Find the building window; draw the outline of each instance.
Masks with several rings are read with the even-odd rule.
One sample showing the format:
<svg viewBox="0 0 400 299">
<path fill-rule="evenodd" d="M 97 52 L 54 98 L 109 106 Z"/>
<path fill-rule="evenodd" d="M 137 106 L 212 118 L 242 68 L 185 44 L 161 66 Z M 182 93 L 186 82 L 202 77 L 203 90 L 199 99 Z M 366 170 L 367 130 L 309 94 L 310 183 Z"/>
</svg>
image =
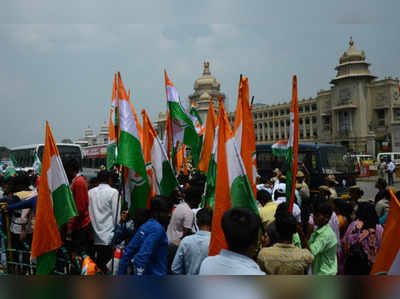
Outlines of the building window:
<svg viewBox="0 0 400 299">
<path fill-rule="evenodd" d="M 255 123 L 254 125 L 254 129 L 257 129 L 257 125 Z"/>
<path fill-rule="evenodd" d="M 316 111 L 317 109 L 317 104 L 312 104 L 312 111 Z"/>
<path fill-rule="evenodd" d="M 310 119 L 308 118 L 307 119 L 306 117 L 305 122 L 307 126 L 310 122 Z"/>
<path fill-rule="evenodd" d="M 400 109 L 395 109 L 394 112 L 394 120 L 396 121 L 400 121 Z"/>
<path fill-rule="evenodd" d="M 262 124 L 261 123 L 258 125 L 259 129 L 262 129 Z"/>
<path fill-rule="evenodd" d="M 269 122 L 269 127 L 272 128 L 273 127 L 273 123 L 271 122 Z"/>
<path fill-rule="evenodd" d="M 282 119 L 280 122 L 281 127 L 284 127 L 284 121 Z"/>
<path fill-rule="evenodd" d="M 277 141 L 279 138 L 279 134 L 276 134 L 275 136 Z"/>
<path fill-rule="evenodd" d="M 269 117 L 268 116 L 267 112 L 265 112 L 264 115 L 265 118 Z"/>
<path fill-rule="evenodd" d="M 317 123 L 317 119 L 314 115 L 312 118 L 312 123 L 315 124 Z"/>
<path fill-rule="evenodd" d="M 269 111 L 269 117 L 273 117 L 273 112 L 271 111 Z"/>
<path fill-rule="evenodd" d="M 310 109 L 309 105 L 305 105 L 305 112 L 309 112 L 310 110 Z"/>
<path fill-rule="evenodd" d="M 315 138 L 319 137 L 318 136 L 317 130 L 314 130 L 313 133 L 313 137 Z"/>
<path fill-rule="evenodd" d="M 286 126 L 290 126 L 290 120 L 288 118 L 286 121 Z"/>
<path fill-rule="evenodd" d="M 284 139 L 285 137 L 285 135 L 283 131 L 281 134 L 281 138 Z"/>
<path fill-rule="evenodd" d="M 275 127 L 278 128 L 279 126 L 279 125 L 277 121 L 275 121 Z"/>
<path fill-rule="evenodd" d="M 385 113 L 384 109 L 379 109 L 381 110 L 377 110 L 376 113 L 377 119 L 377 123 L 378 127 L 381 127 L 385 126 Z"/>
<path fill-rule="evenodd" d="M 290 113 L 290 109 L 288 109 L 285 111 L 287 112 L 285 113 L 289 115 Z"/>
<path fill-rule="evenodd" d="M 279 111 L 277 110 L 275 110 L 274 114 L 276 115 L 274 116 L 278 116 L 279 115 Z"/>
<path fill-rule="evenodd" d="M 280 110 L 280 115 L 284 115 L 285 113 L 285 111 L 284 110 Z"/>
<path fill-rule="evenodd" d="M 268 140 L 268 136 L 269 135 L 265 134 L 264 139 L 267 140 Z"/>
<path fill-rule="evenodd" d="M 310 136 L 310 131 L 307 131 L 306 135 L 308 139 Z"/>
<path fill-rule="evenodd" d="M 264 123 L 264 128 L 267 128 L 268 126 L 268 124 L 266 123 Z"/>
<path fill-rule="evenodd" d="M 342 111 L 338 113 L 338 129 L 339 133 L 349 133 L 352 129 L 352 113 L 347 111 Z"/>
<path fill-rule="evenodd" d="M 304 137 L 303 131 L 300 131 L 300 139 L 303 139 Z"/>
<path fill-rule="evenodd" d="M 302 125 L 303 123 L 303 119 L 301 117 L 299 120 L 299 124 Z"/>
</svg>

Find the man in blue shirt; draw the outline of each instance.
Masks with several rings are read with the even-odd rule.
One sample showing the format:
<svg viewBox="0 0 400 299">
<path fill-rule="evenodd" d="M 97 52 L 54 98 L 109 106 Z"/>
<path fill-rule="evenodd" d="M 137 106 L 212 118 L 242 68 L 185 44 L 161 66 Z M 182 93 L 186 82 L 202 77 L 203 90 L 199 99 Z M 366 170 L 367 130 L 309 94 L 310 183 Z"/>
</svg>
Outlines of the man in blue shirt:
<svg viewBox="0 0 400 299">
<path fill-rule="evenodd" d="M 172 272 L 175 274 L 180 274 L 197 275 L 199 272 L 201 263 L 208 255 L 210 240 L 210 235 L 212 219 L 212 210 L 209 208 L 204 208 L 197 211 L 196 220 L 199 230 L 196 234 L 185 237 L 180 243 L 172 264 Z"/>
<path fill-rule="evenodd" d="M 133 269 L 133 274 L 138 276 L 147 275 L 154 275 L 161 276 L 167 274 L 167 259 L 168 241 L 165 229 L 169 221 L 171 210 L 169 203 L 168 198 L 160 196 L 156 196 L 151 201 L 150 208 L 151 218 L 139 228 L 135 235 L 129 243 L 125 250 L 119 266 L 119 275 L 125 275 L 130 261 L 131 261 L 134 256 Z"/>
</svg>

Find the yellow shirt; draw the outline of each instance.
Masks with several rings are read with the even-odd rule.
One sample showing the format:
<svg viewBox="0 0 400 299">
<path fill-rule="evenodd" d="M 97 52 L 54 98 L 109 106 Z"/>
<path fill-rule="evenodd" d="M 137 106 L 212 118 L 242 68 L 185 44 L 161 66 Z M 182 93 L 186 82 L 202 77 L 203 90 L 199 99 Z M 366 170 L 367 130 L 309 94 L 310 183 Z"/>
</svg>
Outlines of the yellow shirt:
<svg viewBox="0 0 400 299">
<path fill-rule="evenodd" d="M 259 211 L 262 223 L 264 228 L 266 229 L 268 225 L 274 221 L 275 220 L 274 216 L 278 205 L 278 203 L 274 202 L 269 202 Z"/>
</svg>

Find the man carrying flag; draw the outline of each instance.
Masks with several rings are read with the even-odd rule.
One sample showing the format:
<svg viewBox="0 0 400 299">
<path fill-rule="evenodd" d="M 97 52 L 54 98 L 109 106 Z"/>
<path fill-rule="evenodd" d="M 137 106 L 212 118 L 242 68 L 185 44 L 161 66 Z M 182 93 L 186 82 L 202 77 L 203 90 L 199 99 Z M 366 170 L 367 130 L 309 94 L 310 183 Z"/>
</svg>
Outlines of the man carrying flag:
<svg viewBox="0 0 400 299">
<path fill-rule="evenodd" d="M 56 250 L 62 246 L 59 227 L 66 223 L 72 218 L 77 216 L 77 211 L 68 180 L 61 161 L 58 150 L 51 132 L 48 122 L 46 122 L 46 136 L 43 157 L 42 174 L 40 182 L 39 191 L 36 209 L 35 223 L 33 235 L 32 249 L 31 258 L 37 258 L 37 274 L 42 274 L 47 275 L 52 273 L 56 259 Z"/>
</svg>

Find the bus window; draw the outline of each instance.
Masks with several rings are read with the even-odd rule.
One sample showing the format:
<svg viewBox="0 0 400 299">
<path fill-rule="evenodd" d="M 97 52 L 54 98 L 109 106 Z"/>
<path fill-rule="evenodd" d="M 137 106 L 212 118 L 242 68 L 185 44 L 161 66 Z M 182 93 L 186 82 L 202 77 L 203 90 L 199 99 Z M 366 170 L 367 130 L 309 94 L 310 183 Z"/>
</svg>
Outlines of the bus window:
<svg viewBox="0 0 400 299">
<path fill-rule="evenodd" d="M 300 167 L 304 167 L 307 169 L 306 172 L 313 173 L 319 172 L 318 171 L 317 158 L 315 152 L 299 152 L 298 155 L 298 163 Z"/>
</svg>

